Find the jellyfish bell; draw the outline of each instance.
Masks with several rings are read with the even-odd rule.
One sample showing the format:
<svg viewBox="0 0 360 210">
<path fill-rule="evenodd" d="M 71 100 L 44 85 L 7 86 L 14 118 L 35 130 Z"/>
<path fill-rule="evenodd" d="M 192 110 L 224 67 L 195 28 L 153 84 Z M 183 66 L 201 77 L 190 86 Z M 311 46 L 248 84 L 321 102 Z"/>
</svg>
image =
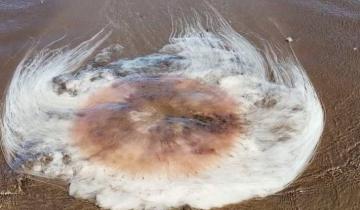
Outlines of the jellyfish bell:
<svg viewBox="0 0 360 210">
<path fill-rule="evenodd" d="M 273 52 L 261 52 L 243 37 L 237 33 L 219 16 L 208 22 L 208 31 L 199 22 L 183 21 L 180 29 L 172 34 L 167 45 L 155 53 L 131 59 L 120 59 L 112 62 L 108 59 L 102 59 L 101 65 L 84 65 L 110 34 L 102 31 L 73 49 L 43 50 L 32 57 L 25 57 L 17 67 L 5 97 L 0 124 L 3 151 L 8 164 L 16 171 L 50 179 L 61 179 L 68 183 L 70 195 L 80 198 L 94 200 L 100 207 L 119 210 L 136 209 L 165 209 L 187 205 L 197 208 L 209 209 L 243 201 L 250 198 L 267 196 L 283 189 L 302 172 L 309 162 L 319 141 L 324 126 L 323 111 L 315 90 L 300 63 L 293 57 L 282 59 Z"/>
<path fill-rule="evenodd" d="M 155 77 L 144 76 L 140 77 L 115 81 L 110 85 L 97 91 L 86 100 L 75 120 L 72 133 L 75 144 L 79 147 L 80 151 L 92 161 L 100 162 L 117 170 L 124 171 L 133 175 L 157 175 L 178 176 L 182 175 L 189 176 L 194 175 L 215 166 L 219 161 L 230 153 L 235 142 L 244 130 L 239 113 L 239 107 L 235 100 L 218 87 L 203 83 L 197 80 L 178 77 L 162 76 Z"/>
</svg>

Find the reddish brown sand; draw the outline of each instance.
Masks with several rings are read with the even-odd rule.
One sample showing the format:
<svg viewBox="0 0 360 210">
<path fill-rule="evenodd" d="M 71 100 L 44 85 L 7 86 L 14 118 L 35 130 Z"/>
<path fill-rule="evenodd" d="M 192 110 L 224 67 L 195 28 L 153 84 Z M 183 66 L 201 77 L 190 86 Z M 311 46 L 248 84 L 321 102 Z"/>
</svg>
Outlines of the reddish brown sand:
<svg viewBox="0 0 360 210">
<path fill-rule="evenodd" d="M 289 36 L 295 40 L 290 44 L 298 58 L 304 66 L 320 96 L 326 110 L 326 127 L 320 144 L 313 161 L 303 174 L 287 188 L 280 192 L 262 199 L 253 199 L 242 203 L 228 206 L 223 209 L 360 209 L 360 150 L 359 146 L 360 120 L 360 44 L 359 34 L 360 28 L 359 3 L 337 0 L 321 1 L 308 1 L 301 6 L 301 1 L 281 0 L 268 1 L 264 0 L 229 0 L 211 2 L 238 32 L 243 32 L 245 36 L 252 40 L 257 36 L 276 42 L 280 45 L 288 45 L 284 39 Z M 13 9 L 1 10 L 3 6 L 0 2 L 0 87 L 2 94 L 10 79 L 13 71 L 31 41 L 41 40 L 41 44 L 59 38 L 66 33 L 67 37 L 64 41 L 80 41 L 95 32 L 105 19 L 102 8 L 103 1 L 53 1 L 41 4 L 36 0 L 37 5 L 22 9 Z M 185 11 L 191 7 L 197 8 L 198 4 L 191 1 L 171 1 L 171 4 L 164 0 L 143 1 L 139 0 L 120 1 L 118 9 L 109 14 L 120 21 L 115 22 L 120 28 L 115 31 L 112 41 L 118 41 L 126 47 L 125 56 L 135 56 L 155 51 L 165 43 L 170 32 L 170 24 L 168 16 L 169 8 L 176 8 L 169 12 L 176 12 L 181 8 Z M 35 181 L 26 176 L 12 173 L 1 157 L 0 162 L 0 209 L 99 209 L 93 203 L 69 197 L 67 190 L 43 182 Z M 31 1 L 19 1 L 22 5 Z M 118 4 L 110 6 L 117 9 Z"/>
</svg>

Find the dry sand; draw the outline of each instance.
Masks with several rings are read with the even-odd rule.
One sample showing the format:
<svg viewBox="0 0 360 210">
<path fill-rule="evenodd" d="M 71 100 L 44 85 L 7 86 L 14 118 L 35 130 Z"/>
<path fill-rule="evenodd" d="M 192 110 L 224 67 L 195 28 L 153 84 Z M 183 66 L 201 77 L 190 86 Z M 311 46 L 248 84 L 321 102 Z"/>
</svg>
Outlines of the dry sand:
<svg viewBox="0 0 360 210">
<path fill-rule="evenodd" d="M 360 36 L 360 4 L 346 1 L 326 1 L 321 4 L 317 1 L 308 1 L 303 4 L 296 1 L 277 0 L 273 1 L 258 0 L 254 1 L 246 0 L 242 1 L 229 0 L 211 2 L 237 31 L 245 33 L 246 37 L 253 39 L 255 34 L 267 39 L 274 40 L 280 45 L 287 45 L 286 37 L 291 37 L 294 41 L 290 43 L 296 55 L 307 71 L 324 105 L 326 112 L 326 127 L 320 144 L 313 161 L 303 174 L 287 188 L 277 194 L 260 199 L 255 199 L 227 207 L 223 209 L 360 209 L 360 114 Z M 89 34 L 95 32 L 105 19 L 101 9 L 101 1 L 53 1 L 42 4 L 34 0 L 36 4 L 27 8 L 3 10 L 4 6 L 0 5 L 0 89 L 2 95 L 10 80 L 12 72 L 28 47 L 31 41 L 41 40 L 40 45 L 67 34 L 66 40 L 77 41 L 76 37 L 85 38 Z M 119 20 L 120 31 L 115 31 L 112 41 L 118 41 L 126 47 L 126 56 L 133 56 L 154 51 L 167 41 L 170 30 L 170 22 L 166 18 L 169 10 L 165 0 L 142 1 L 138 0 L 134 1 L 119 1 L 121 8 L 113 13 Z M 99 209 L 94 204 L 68 196 L 67 190 L 54 185 L 32 180 L 25 176 L 16 174 L 10 171 L 1 155 L 0 160 L 0 209 Z M 196 7 L 197 3 L 189 1 L 172 1 L 171 7 L 180 8 Z M 21 3 L 26 1 L 15 0 Z"/>
</svg>

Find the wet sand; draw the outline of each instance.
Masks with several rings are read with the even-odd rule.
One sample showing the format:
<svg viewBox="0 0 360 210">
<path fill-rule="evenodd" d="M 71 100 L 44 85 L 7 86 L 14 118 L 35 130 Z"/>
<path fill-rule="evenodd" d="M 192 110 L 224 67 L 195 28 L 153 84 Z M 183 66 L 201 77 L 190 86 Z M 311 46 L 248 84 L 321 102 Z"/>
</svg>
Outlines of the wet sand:
<svg viewBox="0 0 360 210">
<path fill-rule="evenodd" d="M 307 71 L 323 103 L 326 113 L 326 124 L 324 133 L 314 159 L 303 174 L 287 188 L 280 192 L 262 199 L 255 199 L 227 207 L 223 209 L 360 209 L 360 150 L 359 146 L 360 120 L 360 58 L 360 41 L 359 37 L 360 27 L 360 3 L 350 3 L 350 1 L 327 1 L 326 6 L 316 1 L 309 1 L 303 4 L 295 1 L 277 0 L 269 2 L 264 0 L 230 1 L 213 1 L 212 5 L 229 21 L 233 28 L 255 42 L 259 41 L 259 36 L 281 46 L 289 45 L 284 39 L 289 36 L 295 40 L 290 44 L 296 55 Z M 66 34 L 66 38 L 62 42 L 79 42 L 95 32 L 107 22 L 102 3 L 98 1 L 79 1 L 53 1 L 42 4 L 38 1 L 31 6 L 20 8 L 6 8 L 0 2 L 0 89 L 2 95 L 10 79 L 15 67 L 33 41 L 39 41 L 40 47 Z M 119 21 L 114 24 L 120 28 L 115 30 L 109 42 L 120 42 L 125 48 L 124 56 L 131 57 L 155 51 L 165 43 L 171 31 L 169 13 L 177 13 L 181 7 L 185 12 L 191 7 L 197 8 L 198 4 L 190 1 L 172 1 L 168 4 L 163 0 L 154 1 L 118 1 L 117 5 L 109 5 L 117 9 L 107 14 Z M 68 196 L 67 190 L 57 186 L 33 180 L 26 176 L 16 174 L 11 171 L 1 156 L 0 163 L 0 209 L 99 209 L 94 204 Z M 24 5 L 23 1 L 17 1 Z"/>
</svg>

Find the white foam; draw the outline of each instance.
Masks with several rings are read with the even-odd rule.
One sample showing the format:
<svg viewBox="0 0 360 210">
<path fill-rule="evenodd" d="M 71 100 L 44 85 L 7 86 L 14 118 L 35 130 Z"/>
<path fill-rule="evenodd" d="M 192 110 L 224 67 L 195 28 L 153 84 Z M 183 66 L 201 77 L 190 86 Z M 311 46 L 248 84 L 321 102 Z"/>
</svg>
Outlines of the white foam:
<svg viewBox="0 0 360 210">
<path fill-rule="evenodd" d="M 291 56 L 285 59 L 275 58 L 270 47 L 265 55 L 261 53 L 243 37 L 237 33 L 219 16 L 210 20 L 209 30 L 205 30 L 199 22 L 183 22 L 178 31 L 171 36 L 169 43 L 160 50 L 158 54 L 132 60 L 121 60 L 114 63 L 129 75 L 138 74 L 138 70 L 155 65 L 159 61 L 177 57 L 182 59 L 172 59 L 168 74 L 181 75 L 218 85 L 238 101 L 247 125 L 247 133 L 239 138 L 230 154 L 226 155 L 218 166 L 193 177 L 170 178 L 164 174 L 148 177 L 133 177 L 85 159 L 71 142 L 69 132 L 74 114 L 80 102 L 87 98 L 92 91 L 109 83 L 113 78 L 112 69 L 98 68 L 72 76 L 109 34 L 101 31 L 92 38 L 73 49 L 43 50 L 31 58 L 29 53 L 18 66 L 8 89 L 4 103 L 1 124 L 2 144 L 6 159 L 10 166 L 18 171 L 48 178 L 61 178 L 70 183 L 70 194 L 76 197 L 95 200 L 99 206 L 111 209 L 164 209 L 187 204 L 194 207 L 206 209 L 243 201 L 250 198 L 272 194 L 284 188 L 302 172 L 310 160 L 319 141 L 324 122 L 323 110 L 315 91 L 301 65 Z M 76 91 L 75 95 L 64 93 L 60 94 L 54 90 L 53 78 L 67 74 L 68 81 L 64 83 L 68 89 Z M 99 73 L 107 75 L 95 81 L 90 80 Z M 49 162 L 39 160 L 48 156 L 52 158 Z M 35 167 L 24 167 L 29 161 Z"/>
</svg>

